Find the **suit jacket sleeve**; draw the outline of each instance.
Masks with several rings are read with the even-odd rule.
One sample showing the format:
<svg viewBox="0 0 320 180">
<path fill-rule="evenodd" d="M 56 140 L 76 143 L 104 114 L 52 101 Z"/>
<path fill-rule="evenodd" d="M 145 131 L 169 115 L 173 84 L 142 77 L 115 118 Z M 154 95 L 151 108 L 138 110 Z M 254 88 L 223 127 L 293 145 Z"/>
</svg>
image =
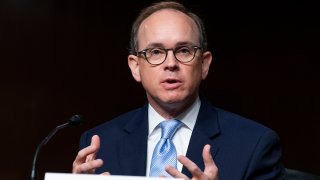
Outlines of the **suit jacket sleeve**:
<svg viewBox="0 0 320 180">
<path fill-rule="evenodd" d="M 246 175 L 245 179 L 253 179 L 257 180 L 268 179 L 273 179 L 275 180 L 280 179 L 284 179 L 284 174 L 285 176 L 283 165 L 280 163 L 281 159 L 281 154 L 282 154 L 281 150 L 280 141 L 278 136 L 274 131 L 270 130 L 264 133 L 260 138 L 256 146 L 254 153 L 251 158 L 252 158 L 248 166 Z"/>
</svg>

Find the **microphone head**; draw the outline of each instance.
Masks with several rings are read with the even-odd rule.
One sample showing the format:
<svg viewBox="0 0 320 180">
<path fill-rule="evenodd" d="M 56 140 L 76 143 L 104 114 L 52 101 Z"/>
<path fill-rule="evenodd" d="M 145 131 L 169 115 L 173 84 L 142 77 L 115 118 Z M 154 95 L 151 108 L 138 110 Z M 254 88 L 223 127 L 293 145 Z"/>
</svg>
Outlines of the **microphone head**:
<svg viewBox="0 0 320 180">
<path fill-rule="evenodd" d="M 72 126 L 76 126 L 80 125 L 83 121 L 83 119 L 81 115 L 73 115 L 69 120 L 68 124 Z"/>
</svg>

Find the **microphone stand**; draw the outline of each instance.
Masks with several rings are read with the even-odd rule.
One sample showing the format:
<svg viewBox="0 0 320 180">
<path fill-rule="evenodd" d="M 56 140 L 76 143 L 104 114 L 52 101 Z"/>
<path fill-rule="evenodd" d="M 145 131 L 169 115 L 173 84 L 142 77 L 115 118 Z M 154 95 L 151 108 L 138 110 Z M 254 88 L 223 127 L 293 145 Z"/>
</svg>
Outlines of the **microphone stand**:
<svg viewBox="0 0 320 180">
<path fill-rule="evenodd" d="M 79 115 L 75 115 L 70 118 L 69 122 L 62 124 L 58 126 L 51 131 L 47 137 L 45 137 L 37 147 L 34 155 L 32 167 L 30 180 L 37 180 L 37 176 L 36 167 L 37 157 L 40 150 L 43 146 L 47 144 L 47 142 L 54 136 L 57 131 L 66 127 L 72 126 L 76 126 L 80 124 L 82 120 L 80 116 Z"/>
</svg>

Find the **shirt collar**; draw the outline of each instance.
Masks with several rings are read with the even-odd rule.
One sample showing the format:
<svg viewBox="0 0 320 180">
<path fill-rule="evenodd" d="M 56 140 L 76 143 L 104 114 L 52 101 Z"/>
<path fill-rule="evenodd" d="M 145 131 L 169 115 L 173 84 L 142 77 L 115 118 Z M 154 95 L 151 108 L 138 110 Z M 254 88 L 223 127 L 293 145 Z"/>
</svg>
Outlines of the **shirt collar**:
<svg viewBox="0 0 320 180">
<path fill-rule="evenodd" d="M 197 97 L 196 101 L 185 111 L 176 117 L 174 118 L 181 120 L 181 123 L 182 121 L 184 125 L 192 131 L 195 125 L 196 121 L 199 111 L 201 103 L 201 101 L 199 97 Z M 149 135 L 153 132 L 156 127 L 163 121 L 166 120 L 157 112 L 156 112 L 154 108 L 149 104 L 148 106 L 148 110 L 149 128 Z"/>
</svg>

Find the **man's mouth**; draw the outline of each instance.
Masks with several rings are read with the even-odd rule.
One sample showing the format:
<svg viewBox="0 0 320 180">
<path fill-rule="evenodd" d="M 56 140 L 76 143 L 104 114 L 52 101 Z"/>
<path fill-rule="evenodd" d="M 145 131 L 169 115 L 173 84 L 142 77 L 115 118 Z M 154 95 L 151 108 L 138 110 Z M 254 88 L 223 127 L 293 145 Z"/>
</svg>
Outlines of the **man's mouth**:
<svg viewBox="0 0 320 180">
<path fill-rule="evenodd" d="M 173 79 L 169 79 L 164 82 L 171 84 L 178 82 L 177 80 Z"/>
<path fill-rule="evenodd" d="M 182 82 L 180 80 L 176 79 L 167 79 L 161 83 L 164 88 L 168 90 L 176 89 L 176 88 L 180 87 L 180 86 Z"/>
</svg>

